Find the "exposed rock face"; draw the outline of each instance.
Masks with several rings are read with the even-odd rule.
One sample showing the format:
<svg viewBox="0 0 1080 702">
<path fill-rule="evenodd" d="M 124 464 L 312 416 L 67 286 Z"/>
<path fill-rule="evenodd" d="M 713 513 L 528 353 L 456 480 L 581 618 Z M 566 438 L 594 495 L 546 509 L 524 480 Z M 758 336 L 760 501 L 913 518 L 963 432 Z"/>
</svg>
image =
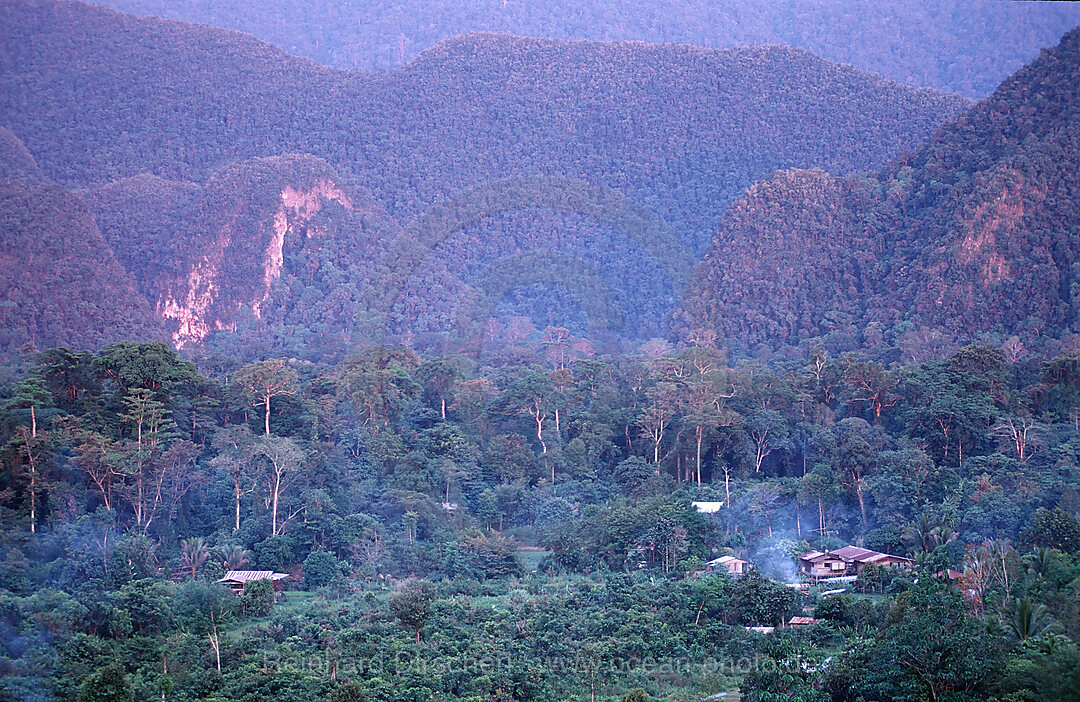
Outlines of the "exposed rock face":
<svg viewBox="0 0 1080 702">
<path fill-rule="evenodd" d="M 306 228 L 307 223 L 320 212 L 325 202 L 337 202 L 350 211 L 354 208 L 348 195 L 330 179 L 319 179 L 311 188 L 299 190 L 288 184 L 281 190 L 281 206 L 274 215 L 272 227 L 273 233 L 266 251 L 263 280 L 265 285 L 265 291 L 260 299 L 252 303 L 252 312 L 257 319 L 261 317 L 261 306 L 269 297 L 273 281 L 280 277 L 284 260 L 284 245 L 286 235 L 291 229 L 295 232 L 300 229 L 307 239 L 317 233 Z"/>
<path fill-rule="evenodd" d="M 293 354 L 311 348 L 311 355 L 340 352 L 348 344 L 354 320 L 365 303 L 364 288 L 352 282 L 367 280 L 388 236 L 398 233 L 396 223 L 374 201 L 369 192 L 342 178 L 320 158 L 294 154 L 248 160 L 221 168 L 204 185 L 143 174 L 77 191 L 78 197 L 88 205 L 109 248 L 136 283 L 150 311 L 178 349 L 200 343 L 219 330 L 239 332 L 226 342 L 250 349 L 286 325 Z"/>
<path fill-rule="evenodd" d="M 214 176 L 200 192 L 179 226 L 178 238 L 194 243 L 177 278 L 161 289 L 156 299 L 156 310 L 166 321 L 177 349 L 205 339 L 213 330 L 235 330 L 239 322 L 246 319 L 260 320 L 275 283 L 282 275 L 288 246 L 302 247 L 320 233 L 309 224 L 330 202 L 351 211 L 354 203 L 325 162 L 309 156 L 283 156 L 248 161 L 228 167 Z"/>
<path fill-rule="evenodd" d="M 998 91 L 934 135 L 923 147 L 872 176 L 827 178 L 824 174 L 778 174 L 748 190 L 729 210 L 704 261 L 699 264 L 678 318 L 683 334 L 702 327 L 742 343 L 781 346 L 835 334 L 852 337 L 870 324 L 899 333 L 910 323 L 968 340 L 993 335 L 1029 344 L 1045 333 L 1075 325 L 1080 317 L 1080 208 L 1076 194 L 1080 192 L 1080 30 L 1075 30 L 1000 87 Z"/>
</svg>

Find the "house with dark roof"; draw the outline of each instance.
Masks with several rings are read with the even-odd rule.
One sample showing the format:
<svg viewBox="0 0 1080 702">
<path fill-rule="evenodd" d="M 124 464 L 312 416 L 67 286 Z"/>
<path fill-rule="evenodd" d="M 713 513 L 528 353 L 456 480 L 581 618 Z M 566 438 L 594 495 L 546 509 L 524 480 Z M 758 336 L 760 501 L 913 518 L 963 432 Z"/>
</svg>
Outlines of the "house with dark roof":
<svg viewBox="0 0 1080 702">
<path fill-rule="evenodd" d="M 858 576 L 867 565 L 874 564 L 887 567 L 909 568 L 914 564 L 911 559 L 853 546 L 847 546 L 840 549 L 825 552 L 813 551 L 806 553 L 799 557 L 801 573 L 816 582 L 823 579 Z"/>
</svg>

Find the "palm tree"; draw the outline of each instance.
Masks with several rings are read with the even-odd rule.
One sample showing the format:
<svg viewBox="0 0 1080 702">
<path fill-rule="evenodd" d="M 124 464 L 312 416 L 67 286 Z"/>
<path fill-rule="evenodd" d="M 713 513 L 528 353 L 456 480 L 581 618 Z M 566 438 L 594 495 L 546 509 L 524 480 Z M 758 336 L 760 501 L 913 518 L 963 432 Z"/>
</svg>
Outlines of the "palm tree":
<svg viewBox="0 0 1080 702">
<path fill-rule="evenodd" d="M 220 553 L 222 560 L 222 565 L 226 571 L 234 570 L 238 570 L 249 564 L 252 553 L 248 550 L 238 545 L 227 545 L 222 547 Z"/>
<path fill-rule="evenodd" d="M 1026 596 L 1015 600 L 1010 615 L 1005 621 L 1006 626 L 1022 641 L 1042 634 L 1055 632 L 1061 629 L 1061 625 L 1050 615 L 1046 604 L 1032 602 L 1030 597 Z"/>
<path fill-rule="evenodd" d="M 928 513 L 923 513 L 917 522 L 909 525 L 903 531 L 902 538 L 915 554 L 933 552 L 937 547 L 945 545 L 955 540 L 958 535 L 950 521 L 942 518 L 932 518 Z"/>
<path fill-rule="evenodd" d="M 1028 554 L 1024 556 L 1023 560 L 1026 565 L 1029 572 L 1041 578 L 1047 573 L 1054 559 L 1054 555 L 1051 549 L 1047 547 L 1038 547 Z"/>
<path fill-rule="evenodd" d="M 199 569 L 205 562 L 210 554 L 204 538 L 199 537 L 182 540 L 181 548 L 181 555 L 180 559 L 184 569 L 190 570 L 192 579 L 196 579 Z"/>
</svg>

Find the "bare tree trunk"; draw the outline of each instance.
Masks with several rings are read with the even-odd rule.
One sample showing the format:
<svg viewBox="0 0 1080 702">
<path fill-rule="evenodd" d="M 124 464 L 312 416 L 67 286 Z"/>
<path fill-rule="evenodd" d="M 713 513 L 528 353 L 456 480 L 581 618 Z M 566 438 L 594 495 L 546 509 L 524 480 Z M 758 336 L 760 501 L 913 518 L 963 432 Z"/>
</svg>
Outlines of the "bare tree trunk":
<svg viewBox="0 0 1080 702">
<path fill-rule="evenodd" d="M 216 625 L 214 625 L 212 634 L 208 634 L 208 638 L 215 653 L 217 670 L 220 674 L 221 669 L 220 650 L 220 643 L 216 627 Z"/>
<path fill-rule="evenodd" d="M 268 438 L 270 435 L 270 413 L 271 409 L 270 404 L 270 397 L 268 394 L 265 398 L 265 405 L 264 426 L 265 434 Z"/>
<path fill-rule="evenodd" d="M 272 495 L 272 536 L 278 536 L 277 520 L 280 488 L 280 482 L 281 478 L 279 473 L 275 473 L 274 485 Z"/>
<path fill-rule="evenodd" d="M 703 436 L 703 427 L 699 426 L 697 428 L 696 443 L 696 474 L 698 487 L 701 487 L 701 448 Z"/>
<path fill-rule="evenodd" d="M 36 532 L 36 492 L 34 472 L 32 470 L 30 488 L 30 530 L 32 534 Z"/>
<path fill-rule="evenodd" d="M 137 494 L 136 496 L 137 504 L 135 508 L 135 513 L 138 527 L 142 525 L 144 514 L 143 494 L 144 492 L 143 469 L 141 459 L 138 466 L 137 482 Z"/>
<path fill-rule="evenodd" d="M 30 478 L 29 483 L 30 505 L 30 529 L 31 533 L 36 533 L 36 509 L 37 475 L 36 462 L 30 440 L 23 429 L 21 435 L 24 441 L 29 468 Z M 32 430 L 31 437 L 35 436 Z"/>
<path fill-rule="evenodd" d="M 539 413 L 534 416 L 537 426 L 537 435 L 538 439 L 541 444 L 542 448 L 542 453 L 546 454 L 547 450 L 547 446 L 542 437 L 543 418 Z"/>
</svg>

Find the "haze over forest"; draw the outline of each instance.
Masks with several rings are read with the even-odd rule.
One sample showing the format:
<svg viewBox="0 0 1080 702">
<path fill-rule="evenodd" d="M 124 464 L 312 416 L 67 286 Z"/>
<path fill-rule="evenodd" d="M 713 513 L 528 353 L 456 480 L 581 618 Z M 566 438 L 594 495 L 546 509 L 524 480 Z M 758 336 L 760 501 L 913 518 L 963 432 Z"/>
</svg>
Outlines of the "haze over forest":
<svg viewBox="0 0 1080 702">
<path fill-rule="evenodd" d="M 1080 7 L 1068 3 L 760 2 L 550 3 L 204 2 L 3 0 L 0 20 L 0 698 L 18 700 L 704 700 L 1075 700 L 1080 691 Z"/>
</svg>

